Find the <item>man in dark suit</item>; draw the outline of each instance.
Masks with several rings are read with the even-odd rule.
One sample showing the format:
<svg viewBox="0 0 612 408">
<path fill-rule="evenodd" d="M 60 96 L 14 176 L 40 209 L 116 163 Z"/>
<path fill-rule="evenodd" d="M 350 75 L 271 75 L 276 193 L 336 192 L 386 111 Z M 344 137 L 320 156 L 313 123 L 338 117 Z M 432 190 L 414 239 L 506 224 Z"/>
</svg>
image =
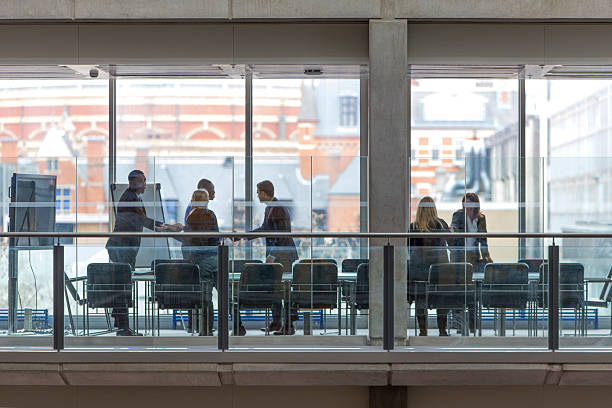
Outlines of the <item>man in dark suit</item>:
<svg viewBox="0 0 612 408">
<path fill-rule="evenodd" d="M 179 227 L 171 227 L 156 221 L 148 217 L 140 195 L 146 190 L 146 178 L 143 172 L 139 170 L 133 170 L 128 176 L 129 185 L 120 198 L 117 207 L 114 232 L 142 232 L 144 227 L 151 230 L 164 231 L 168 229 L 175 230 Z M 134 271 L 137 254 L 139 250 L 141 238 L 137 236 L 122 237 L 114 236 L 108 239 L 106 246 L 111 262 L 128 263 Z M 115 325 L 118 329 L 117 336 L 130 336 L 135 334 L 129 327 L 128 308 L 114 308 L 112 314 L 115 321 Z"/>
<path fill-rule="evenodd" d="M 451 247 L 451 262 L 466 262 L 472 264 L 474 272 L 483 272 L 485 263 L 492 263 L 486 236 L 477 238 L 457 238 L 450 241 Z M 470 233 L 475 232 L 487 233 L 486 217 L 480 210 L 480 203 L 478 195 L 474 193 L 466 193 L 462 199 L 462 209 L 455 212 L 452 217 L 451 227 L 451 231 L 456 232 L 466 232 Z M 458 332 L 462 332 L 463 326 L 462 312 L 455 310 L 453 312 L 454 319 L 453 320 Z M 470 306 L 468 309 L 468 323 L 470 332 L 475 332 L 474 307 Z"/>
<path fill-rule="evenodd" d="M 270 181 L 266 180 L 257 184 L 257 195 L 259 200 L 267 206 L 265 210 L 264 217 L 261 227 L 257 228 L 252 232 L 291 232 L 291 221 L 290 214 L 287 208 L 281 205 L 277 198 L 274 195 L 274 186 Z M 293 238 L 289 237 L 285 238 L 268 237 L 265 239 L 266 245 L 266 263 L 281 263 L 285 272 L 291 272 L 293 263 L 299 258 Z M 297 313 L 292 310 L 287 310 L 288 317 L 284 326 L 281 321 L 282 309 L 282 305 L 279 303 L 272 308 L 272 314 L 273 318 L 269 329 L 276 335 L 291 335 L 295 333 L 293 325 L 293 321 L 297 320 Z M 243 331 L 243 327 L 239 330 Z"/>
</svg>

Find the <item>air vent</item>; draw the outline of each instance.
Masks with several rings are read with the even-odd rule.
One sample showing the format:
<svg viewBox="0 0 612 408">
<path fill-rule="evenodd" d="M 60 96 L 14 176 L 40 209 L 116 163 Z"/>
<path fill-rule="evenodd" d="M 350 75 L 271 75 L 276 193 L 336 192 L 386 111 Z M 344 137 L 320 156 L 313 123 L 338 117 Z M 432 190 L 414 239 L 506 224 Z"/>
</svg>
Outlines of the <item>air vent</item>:
<svg viewBox="0 0 612 408">
<path fill-rule="evenodd" d="M 144 65 L 109 65 L 105 66 L 99 66 L 100 69 L 108 72 L 111 76 L 129 78 L 223 78 L 241 77 L 243 70 L 227 65 L 198 65 L 176 66 Z"/>
<path fill-rule="evenodd" d="M 601 65 L 581 66 L 577 65 L 573 66 L 569 65 L 564 66 L 560 65 L 556 66 L 546 73 L 545 77 L 551 79 L 569 79 L 573 78 L 594 79 L 605 79 L 612 78 L 612 66 L 606 65 Z"/>
<path fill-rule="evenodd" d="M 495 79 L 505 79 L 518 78 L 521 71 L 522 67 L 518 65 L 514 66 L 496 65 L 441 65 L 411 65 L 410 70 L 411 74 L 411 78 L 417 79 L 424 78 L 456 78 Z"/>
<path fill-rule="evenodd" d="M 324 78 L 352 79 L 356 78 L 367 77 L 368 73 L 367 66 L 363 65 L 271 65 L 252 65 L 250 68 L 255 78 L 266 79 L 295 79 L 311 77 Z"/>
<path fill-rule="evenodd" d="M 50 65 L 29 65 L 25 66 L 19 65 L 0 65 L 0 79 L 80 79 L 85 78 L 83 75 L 66 66 Z"/>
</svg>

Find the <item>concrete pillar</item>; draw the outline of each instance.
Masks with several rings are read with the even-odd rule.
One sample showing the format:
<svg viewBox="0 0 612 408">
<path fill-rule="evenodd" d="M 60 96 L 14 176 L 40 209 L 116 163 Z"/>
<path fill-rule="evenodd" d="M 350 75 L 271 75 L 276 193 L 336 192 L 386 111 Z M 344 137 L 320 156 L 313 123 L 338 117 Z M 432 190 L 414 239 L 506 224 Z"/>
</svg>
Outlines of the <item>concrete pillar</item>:
<svg viewBox="0 0 612 408">
<path fill-rule="evenodd" d="M 369 408 L 405 408 L 408 406 L 407 397 L 407 387 L 395 386 L 373 386 L 369 388 Z"/>
<path fill-rule="evenodd" d="M 407 232 L 409 225 L 409 156 L 410 148 L 409 119 L 410 101 L 407 56 L 407 20 L 371 20 L 369 24 L 369 207 L 369 224 L 371 232 Z M 382 294 L 383 258 L 382 247 L 388 240 L 370 240 L 370 337 L 373 344 L 377 344 L 382 338 Z M 396 344 L 403 344 L 406 338 L 408 321 L 406 299 L 407 277 L 406 266 L 407 252 L 405 239 L 391 240 L 391 244 L 395 246 L 395 334 Z"/>
</svg>

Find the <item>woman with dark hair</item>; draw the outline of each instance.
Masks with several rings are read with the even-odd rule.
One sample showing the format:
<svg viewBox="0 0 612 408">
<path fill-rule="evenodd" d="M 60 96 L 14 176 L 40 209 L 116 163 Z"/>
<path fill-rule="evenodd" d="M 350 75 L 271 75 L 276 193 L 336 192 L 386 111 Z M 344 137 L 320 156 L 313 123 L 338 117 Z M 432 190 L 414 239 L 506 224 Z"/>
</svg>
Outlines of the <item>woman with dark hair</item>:
<svg viewBox="0 0 612 408">
<path fill-rule="evenodd" d="M 466 262 L 472 264 L 474 271 L 483 272 L 485 263 L 491 263 L 492 260 L 489 253 L 487 240 L 486 236 L 477 238 L 457 238 L 452 241 L 451 262 Z M 487 232 L 486 216 L 480 211 L 480 201 L 478 195 L 474 193 L 466 193 L 462 199 L 462 209 L 455 212 L 452 217 L 451 228 L 452 232 Z M 469 308 L 469 318 L 468 320 L 470 332 L 475 332 L 474 317 L 474 312 L 473 308 Z M 458 328 L 458 333 L 461 332 L 462 322 L 461 313 L 457 312 L 453 313 L 455 324 Z"/>
<path fill-rule="evenodd" d="M 419 336 L 427 336 L 427 315 L 425 293 L 425 283 L 428 279 L 429 271 L 431 264 L 448 263 L 447 238 L 410 238 L 408 243 L 410 252 L 410 258 L 408 272 L 408 302 L 415 302 L 417 320 L 419 328 Z M 448 232 L 449 228 L 446 222 L 438 216 L 434 201 L 431 197 L 427 196 L 422 198 L 418 205 L 415 221 L 410 224 L 410 232 Z M 449 311 L 445 309 L 437 309 L 437 324 L 440 336 L 448 336 L 446 329 L 447 315 Z"/>
</svg>

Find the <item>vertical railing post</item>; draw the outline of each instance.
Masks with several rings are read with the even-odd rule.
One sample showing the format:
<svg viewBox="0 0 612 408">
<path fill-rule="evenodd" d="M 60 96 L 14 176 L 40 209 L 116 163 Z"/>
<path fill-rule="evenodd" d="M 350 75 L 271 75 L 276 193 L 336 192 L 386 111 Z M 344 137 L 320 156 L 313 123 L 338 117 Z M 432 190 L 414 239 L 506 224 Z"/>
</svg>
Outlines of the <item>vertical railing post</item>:
<svg viewBox="0 0 612 408">
<path fill-rule="evenodd" d="M 384 246 L 383 259 L 383 339 L 383 346 L 384 350 L 392 350 L 394 347 L 394 248 L 392 245 L 388 244 Z"/>
<path fill-rule="evenodd" d="M 58 351 L 64 349 L 64 288 L 65 284 L 64 269 L 64 247 L 59 244 L 59 237 L 57 242 L 53 248 L 53 348 Z"/>
<path fill-rule="evenodd" d="M 229 329 L 228 325 L 229 305 L 229 248 L 225 245 L 220 245 L 218 248 L 218 328 L 218 350 L 227 350 L 229 347 Z"/>
<path fill-rule="evenodd" d="M 559 248 L 553 241 L 553 245 L 549 246 L 548 267 L 548 307 L 548 348 L 553 351 L 559 349 L 559 298 L 560 294 L 559 287 L 559 272 L 560 268 L 559 261 Z"/>
</svg>

